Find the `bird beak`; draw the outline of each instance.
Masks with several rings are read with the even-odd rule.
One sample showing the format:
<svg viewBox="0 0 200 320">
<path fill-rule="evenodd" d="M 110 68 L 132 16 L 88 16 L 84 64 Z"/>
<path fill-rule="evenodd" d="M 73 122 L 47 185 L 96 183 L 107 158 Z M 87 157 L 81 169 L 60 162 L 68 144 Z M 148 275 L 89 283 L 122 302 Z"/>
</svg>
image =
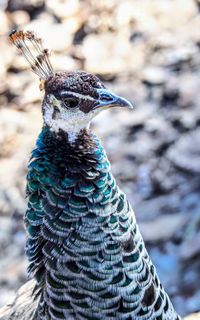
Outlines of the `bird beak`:
<svg viewBox="0 0 200 320">
<path fill-rule="evenodd" d="M 94 109 L 107 109 L 113 107 L 126 107 L 130 109 L 133 109 L 133 105 L 127 100 L 126 99 L 116 95 L 113 93 L 106 89 L 97 89 L 98 95 L 99 93 L 99 98 L 97 101 L 97 103 Z"/>
</svg>

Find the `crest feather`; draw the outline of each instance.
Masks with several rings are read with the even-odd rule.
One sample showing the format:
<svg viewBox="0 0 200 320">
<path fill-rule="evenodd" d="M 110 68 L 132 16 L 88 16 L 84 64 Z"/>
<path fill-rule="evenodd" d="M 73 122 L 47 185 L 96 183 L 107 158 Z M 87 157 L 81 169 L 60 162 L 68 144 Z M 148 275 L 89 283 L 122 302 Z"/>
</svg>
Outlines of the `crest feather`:
<svg viewBox="0 0 200 320">
<path fill-rule="evenodd" d="M 13 31 L 9 36 L 9 38 L 14 45 L 19 49 L 26 59 L 30 65 L 33 72 L 38 75 L 41 79 L 46 80 L 51 76 L 55 73 L 54 72 L 51 63 L 49 59 L 49 50 L 44 48 L 42 44 L 42 39 L 37 37 L 34 32 L 30 31 Z"/>
</svg>

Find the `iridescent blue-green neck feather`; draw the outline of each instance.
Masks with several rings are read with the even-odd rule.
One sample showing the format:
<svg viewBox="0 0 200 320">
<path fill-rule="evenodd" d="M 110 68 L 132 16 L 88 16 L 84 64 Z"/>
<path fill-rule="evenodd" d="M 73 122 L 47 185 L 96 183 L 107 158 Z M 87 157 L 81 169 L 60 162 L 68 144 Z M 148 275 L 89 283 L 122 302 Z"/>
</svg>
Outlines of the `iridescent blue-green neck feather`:
<svg viewBox="0 0 200 320">
<path fill-rule="evenodd" d="M 85 130 L 81 132 L 73 145 L 68 142 L 67 134 L 63 132 L 54 133 L 45 127 L 39 137 L 36 148 L 32 153 L 27 180 L 28 209 L 25 218 L 28 235 L 26 250 L 29 260 L 29 271 L 36 279 L 40 300 L 35 316 L 37 320 L 80 319 L 94 320 L 103 319 L 135 319 L 174 320 L 179 318 L 175 312 L 168 297 L 159 281 L 154 267 L 149 258 L 135 220 L 134 214 L 128 202 L 124 193 L 120 191 L 110 171 L 110 166 L 103 148 L 96 136 Z"/>
</svg>

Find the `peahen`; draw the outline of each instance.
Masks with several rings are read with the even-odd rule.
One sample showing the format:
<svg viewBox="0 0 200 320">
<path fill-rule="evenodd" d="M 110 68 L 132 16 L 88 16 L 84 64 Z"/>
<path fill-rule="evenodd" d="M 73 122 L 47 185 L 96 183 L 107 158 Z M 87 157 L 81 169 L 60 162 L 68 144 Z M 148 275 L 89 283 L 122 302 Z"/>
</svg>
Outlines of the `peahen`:
<svg viewBox="0 0 200 320">
<path fill-rule="evenodd" d="M 14 31 L 9 38 L 25 56 L 34 72 L 39 76 L 45 92 L 42 106 L 43 120 L 43 127 L 31 156 L 27 177 L 27 187 L 28 207 L 25 217 L 25 222 L 27 233 L 26 253 L 29 260 L 28 273 L 37 280 L 33 293 L 38 299 L 38 304 L 33 316 L 35 320 L 81 319 L 94 320 L 102 319 L 157 320 L 176 320 L 180 319 L 173 307 L 157 276 L 155 268 L 149 257 L 137 225 L 133 211 L 125 195 L 119 188 L 110 170 L 110 165 L 100 141 L 95 134 L 90 131 L 89 125 L 91 120 L 103 110 L 114 107 L 125 107 L 132 108 L 131 103 L 107 90 L 102 82 L 95 76 L 82 71 L 68 72 L 54 72 L 49 59 L 48 50 L 43 48 L 41 40 L 31 32 Z"/>
</svg>

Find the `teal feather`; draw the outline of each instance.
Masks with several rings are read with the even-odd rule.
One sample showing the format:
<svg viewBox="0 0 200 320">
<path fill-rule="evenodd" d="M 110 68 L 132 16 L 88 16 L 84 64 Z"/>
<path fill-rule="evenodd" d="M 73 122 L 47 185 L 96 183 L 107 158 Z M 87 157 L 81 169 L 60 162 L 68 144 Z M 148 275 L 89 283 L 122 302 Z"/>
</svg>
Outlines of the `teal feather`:
<svg viewBox="0 0 200 320">
<path fill-rule="evenodd" d="M 64 178 L 61 182 L 61 186 L 64 188 L 68 188 L 73 187 L 77 184 L 78 180 L 76 177 L 72 178 L 73 177 L 68 177 L 68 176 Z"/>
</svg>

